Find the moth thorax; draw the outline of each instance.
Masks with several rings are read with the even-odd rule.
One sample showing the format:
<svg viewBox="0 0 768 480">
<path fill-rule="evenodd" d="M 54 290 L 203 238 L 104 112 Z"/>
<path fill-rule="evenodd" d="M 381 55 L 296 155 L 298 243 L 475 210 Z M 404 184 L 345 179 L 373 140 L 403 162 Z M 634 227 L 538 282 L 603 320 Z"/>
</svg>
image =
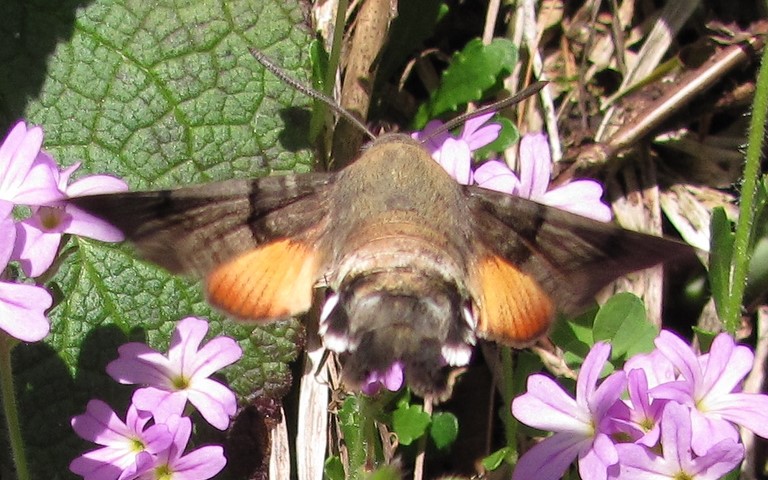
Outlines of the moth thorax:
<svg viewBox="0 0 768 480">
<path fill-rule="evenodd" d="M 359 385 L 370 373 L 386 370 L 394 361 L 401 361 L 405 367 L 406 378 L 413 389 L 422 394 L 438 394 L 444 391 L 451 366 L 464 366 L 469 362 L 475 339 L 475 322 L 467 301 L 457 285 L 437 275 L 415 270 L 399 269 L 360 275 L 346 280 L 328 298 L 321 314 L 320 330 L 325 346 L 331 350 L 347 354 L 344 363 L 344 378 L 352 386 Z"/>
</svg>

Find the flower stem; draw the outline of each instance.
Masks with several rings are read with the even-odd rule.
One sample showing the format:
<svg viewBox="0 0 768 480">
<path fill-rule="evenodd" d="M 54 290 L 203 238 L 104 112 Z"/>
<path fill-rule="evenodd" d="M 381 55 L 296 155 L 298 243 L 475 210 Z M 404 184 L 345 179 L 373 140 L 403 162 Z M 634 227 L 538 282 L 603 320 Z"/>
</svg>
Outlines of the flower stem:
<svg viewBox="0 0 768 480">
<path fill-rule="evenodd" d="M 11 351 L 16 341 L 6 335 L 0 333 L 0 391 L 9 439 L 18 480 L 29 480 L 30 477 L 26 459 L 19 421 L 17 405 L 13 380 L 13 376 L 11 362 Z"/>
<path fill-rule="evenodd" d="M 740 324 L 741 309 L 749 264 L 749 246 L 755 212 L 754 202 L 760 167 L 760 157 L 762 152 L 766 123 L 766 112 L 768 108 L 768 47 L 763 52 L 760 69 L 758 73 L 750 123 L 741 191 L 739 217 L 736 225 L 733 248 L 733 255 L 731 263 L 730 292 L 723 313 L 723 322 L 727 332 L 734 333 Z"/>
</svg>

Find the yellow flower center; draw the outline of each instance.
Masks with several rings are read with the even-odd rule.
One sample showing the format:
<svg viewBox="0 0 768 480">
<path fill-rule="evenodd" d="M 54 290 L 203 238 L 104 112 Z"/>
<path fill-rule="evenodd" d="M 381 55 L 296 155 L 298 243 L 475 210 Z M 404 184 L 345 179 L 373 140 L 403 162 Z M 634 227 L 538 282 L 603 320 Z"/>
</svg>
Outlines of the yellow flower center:
<svg viewBox="0 0 768 480">
<path fill-rule="evenodd" d="M 62 220 L 62 209 L 46 206 L 42 206 L 38 211 L 38 213 L 42 227 L 47 230 L 52 230 L 58 227 Z"/>
</svg>

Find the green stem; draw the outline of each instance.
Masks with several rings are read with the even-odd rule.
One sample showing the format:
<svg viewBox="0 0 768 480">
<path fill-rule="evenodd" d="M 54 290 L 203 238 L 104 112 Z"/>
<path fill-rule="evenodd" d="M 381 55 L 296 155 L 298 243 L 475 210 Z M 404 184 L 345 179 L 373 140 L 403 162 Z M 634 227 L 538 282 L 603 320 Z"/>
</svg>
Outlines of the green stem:
<svg viewBox="0 0 768 480">
<path fill-rule="evenodd" d="M 14 462 L 18 480 L 29 480 L 30 478 L 24 448 L 24 444 L 21 433 L 14 387 L 11 360 L 11 352 L 16 341 L 4 334 L 0 333 L 0 394 L 2 397 L 3 408 Z"/>
<path fill-rule="evenodd" d="M 760 157 L 762 152 L 766 123 L 766 112 L 768 108 L 768 48 L 764 48 L 752 108 L 741 193 L 739 216 L 736 226 L 733 248 L 733 255 L 731 264 L 730 291 L 723 313 L 723 321 L 725 329 L 732 334 L 736 331 L 740 324 L 741 309 L 748 271 L 750 236 L 754 219 L 754 202 L 760 167 Z"/>
<path fill-rule="evenodd" d="M 510 407 L 515 394 L 514 388 L 515 366 L 512 349 L 508 347 L 500 347 L 501 360 L 503 384 L 502 387 L 502 406 L 501 414 L 505 432 L 506 445 L 509 450 L 508 458 L 516 458 L 517 454 L 517 439 L 518 421 L 511 415 Z"/>
<path fill-rule="evenodd" d="M 336 78 L 336 72 L 340 61 L 341 51 L 341 46 L 343 38 L 346 16 L 349 0 L 338 0 L 337 10 L 334 27 L 333 37 L 324 86 L 325 90 L 325 94 L 332 97 L 334 87 Z"/>
</svg>

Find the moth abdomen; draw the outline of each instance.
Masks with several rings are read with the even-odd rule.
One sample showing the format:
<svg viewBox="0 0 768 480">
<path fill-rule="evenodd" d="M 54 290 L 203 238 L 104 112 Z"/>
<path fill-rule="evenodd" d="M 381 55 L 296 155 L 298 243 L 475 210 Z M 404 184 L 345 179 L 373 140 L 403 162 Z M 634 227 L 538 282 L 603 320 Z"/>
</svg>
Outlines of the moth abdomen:
<svg viewBox="0 0 768 480">
<path fill-rule="evenodd" d="M 384 371 L 396 361 L 403 364 L 408 382 L 417 393 L 441 396 L 445 389 L 450 366 L 464 366 L 469 362 L 475 341 L 473 320 L 466 317 L 470 312 L 465 298 L 456 284 L 444 280 L 437 275 L 418 271 L 402 271 L 392 270 L 366 273 L 346 280 L 327 300 L 320 323 L 320 332 L 326 347 L 345 356 L 344 367 L 345 382 L 352 386 L 360 385 L 370 373 Z"/>
</svg>

